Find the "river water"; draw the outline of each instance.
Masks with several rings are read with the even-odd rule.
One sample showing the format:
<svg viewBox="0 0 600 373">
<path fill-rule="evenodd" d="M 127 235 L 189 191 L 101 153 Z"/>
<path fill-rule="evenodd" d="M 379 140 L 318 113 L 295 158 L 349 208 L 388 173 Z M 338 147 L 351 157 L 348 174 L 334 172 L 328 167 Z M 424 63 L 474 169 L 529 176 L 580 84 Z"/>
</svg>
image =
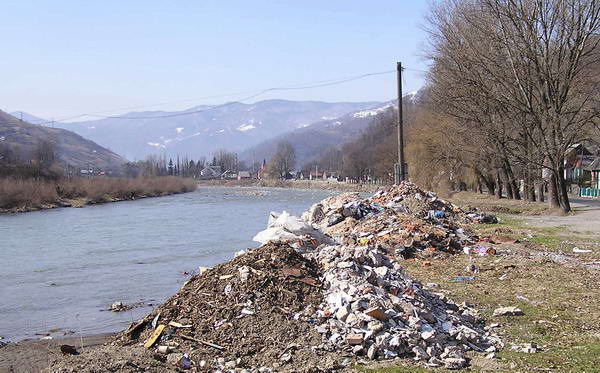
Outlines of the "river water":
<svg viewBox="0 0 600 373">
<path fill-rule="evenodd" d="M 212 266 L 231 259 L 236 251 L 259 245 L 251 240 L 256 233 L 266 227 L 269 212 L 285 210 L 297 215 L 314 203 L 333 194 L 327 191 L 290 189 L 202 187 L 194 192 L 170 196 L 76 208 L 67 208 L 0 216 L 0 336 L 12 341 L 40 337 L 35 335 L 53 330 L 52 337 L 59 337 L 65 334 L 86 335 L 117 331 L 127 327 L 129 323 L 142 317 L 176 292 L 189 277 L 185 272 L 196 272 L 199 266 Z M 144 302 L 145 306 L 120 313 L 105 311 L 115 300 L 125 303 Z"/>
</svg>

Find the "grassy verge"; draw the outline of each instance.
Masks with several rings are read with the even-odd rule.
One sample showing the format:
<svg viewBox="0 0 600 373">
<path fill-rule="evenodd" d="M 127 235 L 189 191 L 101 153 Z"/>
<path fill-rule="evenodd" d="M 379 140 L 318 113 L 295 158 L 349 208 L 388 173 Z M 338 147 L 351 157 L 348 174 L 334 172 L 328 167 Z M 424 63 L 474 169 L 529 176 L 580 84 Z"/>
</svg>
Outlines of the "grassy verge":
<svg viewBox="0 0 600 373">
<path fill-rule="evenodd" d="M 541 202 L 532 202 L 521 200 L 498 199 L 494 196 L 486 194 L 482 194 L 471 192 L 441 192 L 442 196 L 450 199 L 456 204 L 464 208 L 473 207 L 495 213 L 500 213 L 516 215 L 562 215 L 561 211 L 557 209 L 550 209 L 547 203 Z"/>
<path fill-rule="evenodd" d="M 155 177 L 130 179 L 118 178 L 101 178 L 49 181 L 30 179 L 16 179 L 8 178 L 0 180 L 0 211 L 11 212 L 29 211 L 64 206 L 92 204 L 166 195 L 196 190 L 197 185 L 194 180 L 171 177 Z"/>
</svg>

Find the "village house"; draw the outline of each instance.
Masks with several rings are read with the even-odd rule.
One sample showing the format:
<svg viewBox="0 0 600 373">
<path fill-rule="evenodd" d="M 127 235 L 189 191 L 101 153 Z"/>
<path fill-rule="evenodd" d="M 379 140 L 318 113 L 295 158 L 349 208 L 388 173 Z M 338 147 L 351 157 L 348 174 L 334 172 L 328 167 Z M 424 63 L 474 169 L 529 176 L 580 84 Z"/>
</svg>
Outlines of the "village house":
<svg viewBox="0 0 600 373">
<path fill-rule="evenodd" d="M 594 160 L 595 156 L 587 147 L 582 144 L 573 144 L 565 153 L 565 159 L 564 176 L 567 181 L 573 184 L 579 184 L 580 186 L 586 181 L 590 180 L 591 175 L 588 168 Z"/>
<path fill-rule="evenodd" d="M 600 157 L 598 157 L 585 169 L 591 173 L 591 183 L 590 187 L 593 189 L 600 189 Z"/>
<path fill-rule="evenodd" d="M 251 179 L 252 177 L 251 173 L 248 171 L 240 171 L 239 170 L 237 179 L 239 180 L 246 179 Z"/>
<path fill-rule="evenodd" d="M 200 178 L 203 179 L 215 179 L 220 177 L 221 175 L 221 167 L 219 166 L 205 166 L 200 172 Z"/>
<path fill-rule="evenodd" d="M 238 178 L 238 174 L 234 171 L 228 170 L 221 174 L 221 179 L 236 179 Z"/>
</svg>

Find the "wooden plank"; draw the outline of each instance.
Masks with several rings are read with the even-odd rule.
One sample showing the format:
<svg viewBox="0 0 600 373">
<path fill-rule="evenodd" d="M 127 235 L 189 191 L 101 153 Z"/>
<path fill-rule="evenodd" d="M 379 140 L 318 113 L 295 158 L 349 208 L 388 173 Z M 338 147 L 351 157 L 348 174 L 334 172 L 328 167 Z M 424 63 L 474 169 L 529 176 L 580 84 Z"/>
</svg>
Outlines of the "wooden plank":
<svg viewBox="0 0 600 373">
<path fill-rule="evenodd" d="M 196 342 L 219 350 L 224 350 L 225 348 L 221 346 L 209 342 L 203 341 L 183 334 L 178 336 L 184 339 Z"/>
<path fill-rule="evenodd" d="M 146 348 L 150 348 L 157 340 L 160 337 L 166 326 L 164 324 L 160 324 L 154 331 L 153 333 L 145 343 L 144 346 Z"/>
</svg>

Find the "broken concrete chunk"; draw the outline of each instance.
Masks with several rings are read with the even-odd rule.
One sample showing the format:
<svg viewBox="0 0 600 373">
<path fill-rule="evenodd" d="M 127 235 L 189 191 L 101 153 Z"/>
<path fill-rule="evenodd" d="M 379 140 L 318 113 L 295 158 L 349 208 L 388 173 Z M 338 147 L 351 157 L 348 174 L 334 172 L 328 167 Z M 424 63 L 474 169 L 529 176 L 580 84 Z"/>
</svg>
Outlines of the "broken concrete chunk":
<svg viewBox="0 0 600 373">
<path fill-rule="evenodd" d="M 349 306 L 347 305 L 340 307 L 335 314 L 337 319 L 341 321 L 346 321 L 347 318 L 351 311 Z"/>
<path fill-rule="evenodd" d="M 445 368 L 450 369 L 461 369 L 465 367 L 466 367 L 467 363 L 466 359 L 462 358 L 445 358 L 447 359 L 443 359 L 443 361 Z"/>
<path fill-rule="evenodd" d="M 525 314 L 518 308 L 513 306 L 509 306 L 511 307 L 504 307 L 498 308 L 494 310 L 493 315 L 494 317 L 503 316 L 521 316 Z"/>
<path fill-rule="evenodd" d="M 390 319 L 390 317 L 380 308 L 371 308 L 364 312 L 367 315 L 381 321 L 386 321 Z"/>
<path fill-rule="evenodd" d="M 359 345 L 363 343 L 364 339 L 362 334 L 350 334 L 346 336 L 346 342 L 350 345 Z"/>
<path fill-rule="evenodd" d="M 374 344 L 370 346 L 367 352 L 367 357 L 372 360 L 376 358 L 378 350 L 377 351 L 377 346 Z"/>
</svg>

